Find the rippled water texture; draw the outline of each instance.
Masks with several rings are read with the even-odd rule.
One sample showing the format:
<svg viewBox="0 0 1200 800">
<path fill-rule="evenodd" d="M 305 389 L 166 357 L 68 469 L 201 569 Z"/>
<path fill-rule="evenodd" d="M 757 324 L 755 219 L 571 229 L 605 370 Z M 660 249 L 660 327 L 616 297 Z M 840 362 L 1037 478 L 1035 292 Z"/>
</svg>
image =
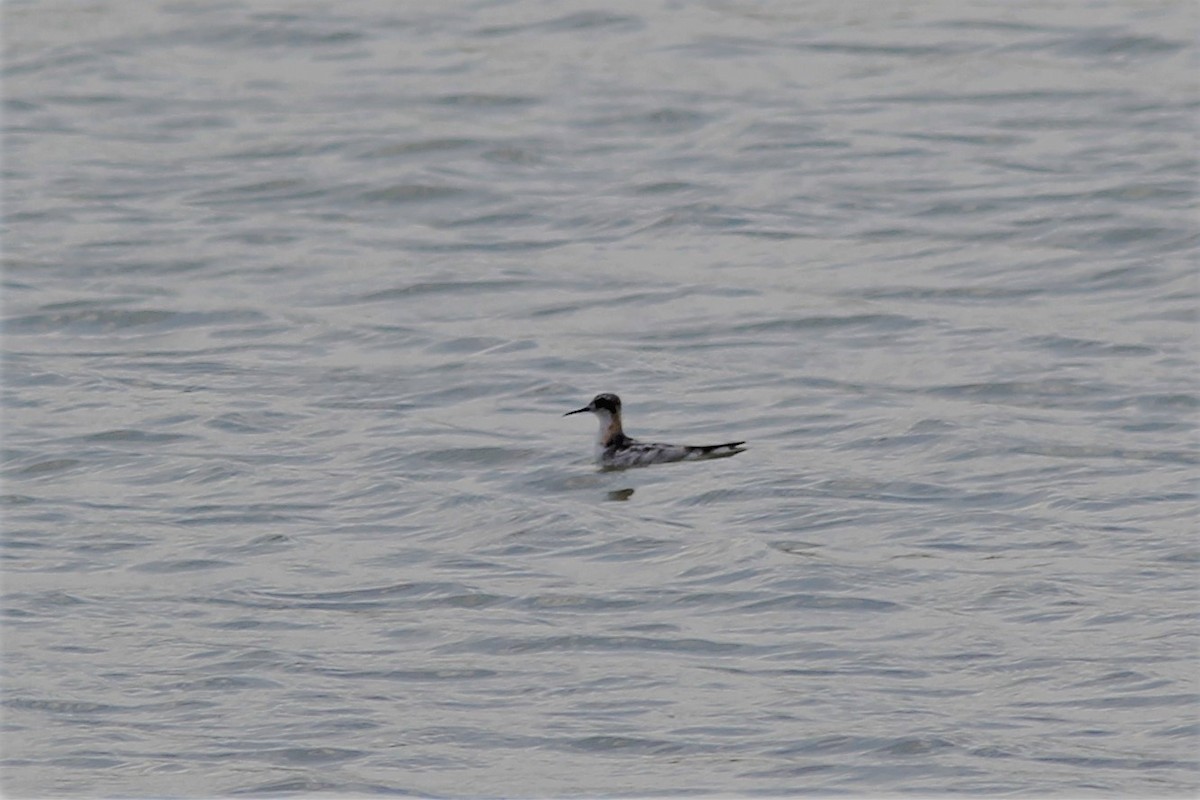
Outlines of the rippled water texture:
<svg viewBox="0 0 1200 800">
<path fill-rule="evenodd" d="M 1195 4 L 1187 2 L 607 2 L 9 2 L 5 4 L 3 547 L 3 790 L 12 797 L 799 795 L 1194 796 L 1200 789 L 1197 684 L 1197 217 Z M 590 465 L 594 419 L 560 416 L 604 390 L 622 395 L 632 436 L 696 444 L 748 439 L 737 458 L 605 473 Z"/>
</svg>

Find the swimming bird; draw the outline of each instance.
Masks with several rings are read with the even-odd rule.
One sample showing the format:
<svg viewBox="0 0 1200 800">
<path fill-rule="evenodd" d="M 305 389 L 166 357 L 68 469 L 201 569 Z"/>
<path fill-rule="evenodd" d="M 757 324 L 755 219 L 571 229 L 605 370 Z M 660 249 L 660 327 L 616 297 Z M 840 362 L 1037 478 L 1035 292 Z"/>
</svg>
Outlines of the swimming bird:
<svg viewBox="0 0 1200 800">
<path fill-rule="evenodd" d="M 622 427 L 621 400 L 615 394 L 603 393 L 597 395 L 587 406 L 564 414 L 564 416 L 586 412 L 590 412 L 596 415 L 600 422 L 599 434 L 596 445 L 596 461 L 606 468 L 616 469 L 680 461 L 728 457 L 744 451 L 743 441 L 703 446 L 678 445 L 640 442 L 625 435 Z"/>
</svg>

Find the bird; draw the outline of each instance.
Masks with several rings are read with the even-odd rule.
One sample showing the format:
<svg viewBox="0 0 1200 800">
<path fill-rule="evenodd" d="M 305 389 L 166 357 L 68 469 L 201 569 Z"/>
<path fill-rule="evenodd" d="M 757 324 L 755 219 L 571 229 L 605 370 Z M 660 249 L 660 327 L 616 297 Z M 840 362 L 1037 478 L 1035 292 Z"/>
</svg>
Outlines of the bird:
<svg viewBox="0 0 1200 800">
<path fill-rule="evenodd" d="M 618 469 L 682 461 L 728 457 L 744 451 L 744 441 L 731 442 L 713 445 L 698 446 L 640 442 L 629 437 L 623 432 L 620 397 L 611 393 L 602 393 L 595 396 L 587 406 L 568 412 L 564 416 L 587 412 L 595 414 L 600 424 L 595 451 L 597 462 L 605 469 Z"/>
</svg>

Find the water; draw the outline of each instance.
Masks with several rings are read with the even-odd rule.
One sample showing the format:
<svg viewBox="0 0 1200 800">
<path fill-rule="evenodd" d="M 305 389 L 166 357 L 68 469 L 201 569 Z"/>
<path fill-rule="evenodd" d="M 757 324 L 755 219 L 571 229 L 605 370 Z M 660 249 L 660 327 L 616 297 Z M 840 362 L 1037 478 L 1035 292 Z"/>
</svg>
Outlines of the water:
<svg viewBox="0 0 1200 800">
<path fill-rule="evenodd" d="M 3 788 L 10 796 L 445 796 L 855 795 L 1192 796 L 1197 792 L 1196 265 L 1195 9 L 1189 2 L 651 3 L 139 3 L 6 4 Z M 600 474 L 588 463 L 595 421 L 562 415 L 604 390 L 622 394 L 632 436 L 693 444 L 747 438 L 750 451 L 721 461 Z"/>
</svg>

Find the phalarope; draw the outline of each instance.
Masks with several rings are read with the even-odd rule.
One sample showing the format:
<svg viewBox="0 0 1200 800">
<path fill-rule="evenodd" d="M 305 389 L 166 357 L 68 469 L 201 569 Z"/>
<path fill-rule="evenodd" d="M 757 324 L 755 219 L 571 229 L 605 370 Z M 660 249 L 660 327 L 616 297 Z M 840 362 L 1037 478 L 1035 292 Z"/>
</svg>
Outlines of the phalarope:
<svg viewBox="0 0 1200 800">
<path fill-rule="evenodd" d="M 678 461 L 728 457 L 744 451 L 743 441 L 725 443 L 716 445 L 696 446 L 639 442 L 625 435 L 622 428 L 621 401 L 615 394 L 603 393 L 596 396 L 587 406 L 564 414 L 564 416 L 586 412 L 596 414 L 600 424 L 599 434 L 596 444 L 596 461 L 604 467 L 617 469 Z"/>
</svg>

